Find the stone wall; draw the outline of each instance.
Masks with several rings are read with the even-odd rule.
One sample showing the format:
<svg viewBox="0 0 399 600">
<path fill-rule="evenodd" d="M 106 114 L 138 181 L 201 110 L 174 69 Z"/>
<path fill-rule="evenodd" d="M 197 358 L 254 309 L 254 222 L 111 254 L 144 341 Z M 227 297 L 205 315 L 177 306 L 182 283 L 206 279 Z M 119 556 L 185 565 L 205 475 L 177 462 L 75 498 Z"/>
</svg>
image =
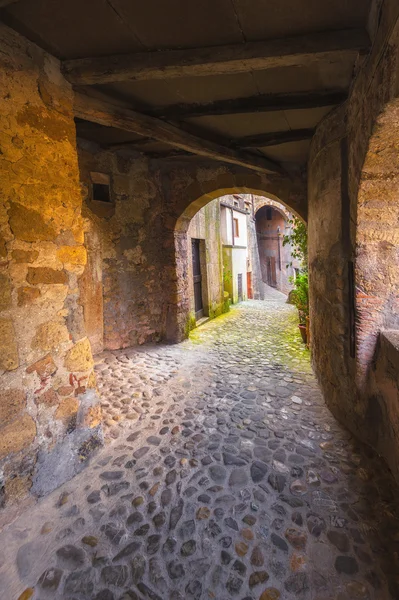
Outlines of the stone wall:
<svg viewBox="0 0 399 600">
<path fill-rule="evenodd" d="M 222 247 L 220 233 L 220 201 L 216 199 L 205 206 L 195 215 L 190 223 L 187 234 L 188 238 L 187 242 L 189 251 L 188 260 L 188 272 L 189 276 L 187 281 L 190 297 L 190 320 L 194 325 L 195 321 L 195 312 L 194 289 L 192 266 L 192 262 L 190 254 L 191 244 L 191 239 L 199 239 L 203 242 L 200 246 L 202 283 L 204 315 L 210 318 L 214 318 L 224 312 Z"/>
<path fill-rule="evenodd" d="M 88 260 L 87 275 L 82 281 L 85 322 L 88 334 L 96 351 L 122 348 L 150 342 L 157 342 L 165 335 L 166 310 L 164 282 L 172 273 L 164 247 L 165 233 L 165 218 L 162 192 L 158 189 L 157 172 L 152 173 L 148 160 L 138 156 L 125 156 L 109 151 L 102 150 L 94 144 L 79 139 L 79 165 L 85 203 L 84 214 L 89 222 L 87 237 Z M 91 176 L 93 172 L 109 175 L 111 203 L 93 201 Z"/>
<path fill-rule="evenodd" d="M 85 331 L 79 284 L 87 259 L 84 243 L 84 221 L 81 215 L 81 197 L 76 151 L 71 88 L 61 77 L 58 61 L 0 24 L 0 341 L 0 371 L 2 383 L 0 397 L 0 505 L 9 504 L 26 496 L 30 489 L 38 495 L 45 493 L 69 477 L 84 464 L 88 448 L 102 441 L 96 427 L 99 421 L 91 347 Z M 73 438 L 72 457 L 66 451 L 61 461 L 56 458 Z"/>
<path fill-rule="evenodd" d="M 372 433 L 371 442 L 377 447 L 379 452 L 385 457 L 389 466 L 397 480 L 399 480 L 399 361 L 399 330 L 386 330 L 379 335 L 374 356 L 374 359 L 368 374 L 368 398 L 372 400 L 374 407 L 374 418 L 377 425 Z"/>
<path fill-rule="evenodd" d="M 272 206 L 264 205 L 257 212 L 255 216 L 261 269 L 263 282 L 274 287 L 283 293 L 288 294 L 292 287 L 289 278 L 295 276 L 295 272 L 292 263 L 291 249 L 289 245 L 283 245 L 283 241 L 284 235 L 288 235 L 290 228 L 288 224 L 286 215 Z M 268 265 L 268 258 L 274 258 L 275 264 L 275 272 L 269 272 Z M 271 211 L 271 219 L 267 220 L 267 211 L 268 207 Z M 269 282 L 275 274 L 275 284 Z"/>
<path fill-rule="evenodd" d="M 359 62 L 357 75 L 347 102 L 326 117 L 319 126 L 312 142 L 309 164 L 309 250 L 311 321 L 314 366 L 327 401 L 334 414 L 358 436 L 376 447 L 390 463 L 398 448 L 398 442 L 392 443 L 389 451 L 383 439 L 388 435 L 386 419 L 381 416 L 386 410 L 382 396 L 371 391 L 370 379 L 376 357 L 378 332 L 385 327 L 397 327 L 398 204 L 397 191 L 398 182 L 397 165 L 398 116 L 395 98 L 398 94 L 399 54 L 399 5 L 393 0 L 383 3 L 375 2 L 371 13 L 370 33 L 374 43 L 371 54 Z"/>
<path fill-rule="evenodd" d="M 229 165 L 220 165 L 213 162 L 194 159 L 183 161 L 154 161 L 153 169 L 157 171 L 161 185 L 167 212 L 165 250 L 173 249 L 173 271 L 165 282 L 165 290 L 168 296 L 167 305 L 166 338 L 172 342 L 180 341 L 185 338 L 189 330 L 190 300 L 186 283 L 188 275 L 187 271 L 188 259 L 187 237 L 186 233 L 192 217 L 206 204 L 221 196 L 235 194 L 252 194 L 270 197 L 289 207 L 297 215 L 306 220 L 307 216 L 306 185 L 302 179 L 294 177 L 282 177 L 261 175 Z"/>
</svg>

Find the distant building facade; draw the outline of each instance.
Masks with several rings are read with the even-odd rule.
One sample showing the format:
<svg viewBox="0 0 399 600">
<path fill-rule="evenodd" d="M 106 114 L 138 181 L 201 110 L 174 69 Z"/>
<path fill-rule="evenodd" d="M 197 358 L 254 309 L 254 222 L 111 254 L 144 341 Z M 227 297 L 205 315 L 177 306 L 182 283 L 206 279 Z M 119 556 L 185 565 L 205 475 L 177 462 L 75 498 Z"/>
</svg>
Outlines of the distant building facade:
<svg viewBox="0 0 399 600">
<path fill-rule="evenodd" d="M 264 295 L 255 224 L 254 195 L 228 195 L 214 200 L 201 209 L 191 220 L 187 235 L 189 251 L 191 251 L 191 259 L 188 270 L 188 285 L 190 290 L 191 312 L 191 327 L 204 318 L 213 318 L 223 313 L 227 308 L 229 303 L 235 303 L 248 299 L 261 299 Z"/>
<path fill-rule="evenodd" d="M 265 284 L 275 288 L 287 295 L 293 286 L 292 282 L 299 271 L 300 266 L 298 261 L 291 256 L 292 249 L 289 244 L 283 245 L 284 236 L 289 235 L 292 230 L 291 220 L 293 215 L 287 211 L 284 206 L 275 201 L 257 197 L 254 203 L 257 241 L 262 279 Z"/>
</svg>

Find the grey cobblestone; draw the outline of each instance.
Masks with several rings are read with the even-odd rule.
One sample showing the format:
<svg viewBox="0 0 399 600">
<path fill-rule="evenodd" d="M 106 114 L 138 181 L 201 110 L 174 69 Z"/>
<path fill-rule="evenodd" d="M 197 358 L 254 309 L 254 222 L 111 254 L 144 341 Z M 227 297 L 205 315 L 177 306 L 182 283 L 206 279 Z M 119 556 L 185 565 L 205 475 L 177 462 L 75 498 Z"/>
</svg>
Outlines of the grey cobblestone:
<svg viewBox="0 0 399 600">
<path fill-rule="evenodd" d="M 354 440 L 334 419 L 324 404 L 310 368 L 308 353 L 301 343 L 293 308 L 283 303 L 279 294 L 273 294 L 264 302 L 248 302 L 195 331 L 190 340 L 176 347 L 158 346 L 103 353 L 98 359 L 97 371 L 105 415 L 108 444 L 81 474 L 30 508 L 0 534 L 1 557 L 0 578 L 1 599 L 66 600 L 186 599 L 289 600 L 398 600 L 399 493 L 384 465 Z"/>
</svg>

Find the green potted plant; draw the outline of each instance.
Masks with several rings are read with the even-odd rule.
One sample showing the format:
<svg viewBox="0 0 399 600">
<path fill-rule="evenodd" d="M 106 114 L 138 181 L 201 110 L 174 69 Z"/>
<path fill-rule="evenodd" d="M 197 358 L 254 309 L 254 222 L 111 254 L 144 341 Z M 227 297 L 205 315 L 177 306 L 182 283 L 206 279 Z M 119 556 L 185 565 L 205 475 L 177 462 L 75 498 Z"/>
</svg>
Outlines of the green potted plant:
<svg viewBox="0 0 399 600">
<path fill-rule="evenodd" d="M 303 272 L 298 274 L 293 282 L 295 286 L 291 296 L 294 304 L 297 307 L 299 316 L 299 327 L 303 342 L 307 344 L 307 331 L 309 315 L 309 305 L 308 282 L 308 272 Z"/>
</svg>

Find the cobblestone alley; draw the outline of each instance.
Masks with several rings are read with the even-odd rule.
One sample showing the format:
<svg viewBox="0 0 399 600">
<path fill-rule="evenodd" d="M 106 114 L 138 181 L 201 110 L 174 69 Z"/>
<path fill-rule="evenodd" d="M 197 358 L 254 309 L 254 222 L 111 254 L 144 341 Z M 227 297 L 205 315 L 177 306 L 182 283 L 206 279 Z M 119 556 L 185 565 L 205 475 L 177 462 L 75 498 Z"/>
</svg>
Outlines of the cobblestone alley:
<svg viewBox="0 0 399 600">
<path fill-rule="evenodd" d="M 263 302 L 249 301 L 195 331 L 190 340 L 176 346 L 156 346 L 106 353 L 98 357 L 97 371 L 106 423 L 107 445 L 78 476 L 29 509 L 0 534 L 0 588 L 8 593 L 1 599 L 126 600 L 229 600 L 290 600 L 296 598 L 317 600 L 398 599 L 399 548 L 398 491 L 383 463 L 355 441 L 332 417 L 323 402 L 309 364 L 309 354 L 300 340 L 295 309 L 284 303 L 284 297 L 276 292 Z"/>
</svg>

